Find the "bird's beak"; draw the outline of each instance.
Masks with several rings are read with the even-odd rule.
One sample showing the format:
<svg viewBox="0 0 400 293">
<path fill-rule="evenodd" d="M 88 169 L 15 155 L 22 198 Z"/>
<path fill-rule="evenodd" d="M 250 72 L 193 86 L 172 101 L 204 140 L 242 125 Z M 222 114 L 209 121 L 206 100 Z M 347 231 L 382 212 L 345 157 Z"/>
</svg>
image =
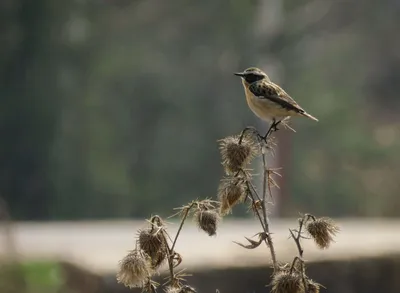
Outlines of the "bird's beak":
<svg viewBox="0 0 400 293">
<path fill-rule="evenodd" d="M 240 73 L 234 73 L 234 75 L 242 77 L 243 77 L 246 75 L 242 72 L 238 72 Z"/>
</svg>

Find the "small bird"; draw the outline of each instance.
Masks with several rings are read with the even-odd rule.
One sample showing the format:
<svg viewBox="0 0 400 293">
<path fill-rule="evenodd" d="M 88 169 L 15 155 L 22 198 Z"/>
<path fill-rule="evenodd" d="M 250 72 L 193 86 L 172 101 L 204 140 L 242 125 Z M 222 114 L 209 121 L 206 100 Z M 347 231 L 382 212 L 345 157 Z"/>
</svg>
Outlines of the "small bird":
<svg viewBox="0 0 400 293">
<path fill-rule="evenodd" d="M 279 86 L 271 81 L 266 73 L 259 69 L 254 67 L 251 67 L 240 73 L 234 73 L 234 75 L 241 77 L 248 105 L 255 115 L 265 121 L 272 121 L 271 126 L 264 138 L 273 130 L 277 130 L 277 126 L 284 118 L 292 116 L 304 116 L 316 121 L 318 121 L 318 119 L 308 113 L 302 108 Z"/>
</svg>

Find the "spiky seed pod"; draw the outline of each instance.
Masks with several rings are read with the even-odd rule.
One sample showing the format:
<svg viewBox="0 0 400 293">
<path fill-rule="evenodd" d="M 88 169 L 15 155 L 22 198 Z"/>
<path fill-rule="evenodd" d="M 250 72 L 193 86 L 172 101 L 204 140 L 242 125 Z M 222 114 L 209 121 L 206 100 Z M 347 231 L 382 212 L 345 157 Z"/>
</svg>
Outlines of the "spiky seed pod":
<svg viewBox="0 0 400 293">
<path fill-rule="evenodd" d="M 229 205 L 227 200 L 225 199 L 227 198 L 220 198 L 221 203 L 219 208 L 219 212 L 221 216 L 225 216 L 225 215 L 229 214 L 229 213 L 231 210 L 231 206 Z"/>
<path fill-rule="evenodd" d="M 195 293 L 197 292 L 196 289 L 188 285 L 181 285 L 179 286 L 170 286 L 166 287 L 165 292 L 168 293 Z"/>
<path fill-rule="evenodd" d="M 319 218 L 315 220 L 311 219 L 307 222 L 306 229 L 309 234 L 314 240 L 317 245 L 320 249 L 324 249 L 328 248 L 333 240 L 333 237 L 340 231 L 339 227 L 335 224 L 333 220 L 329 218 Z"/>
<path fill-rule="evenodd" d="M 220 150 L 222 158 L 222 163 L 224 167 L 227 174 L 233 174 L 239 171 L 251 162 L 252 158 L 254 158 L 258 152 L 258 148 L 250 137 L 245 135 L 240 143 L 240 136 L 230 136 L 220 140 Z"/>
<path fill-rule="evenodd" d="M 223 179 L 220 184 L 218 190 L 218 196 L 221 203 L 220 210 L 221 215 L 225 215 L 229 213 L 232 207 L 241 202 L 245 199 L 247 189 L 243 179 L 239 178 L 229 178 L 227 179 Z"/>
<path fill-rule="evenodd" d="M 158 229 L 154 227 L 150 228 L 148 228 L 141 230 L 139 230 L 139 234 L 138 241 L 141 249 L 153 259 L 153 258 L 157 258 L 158 254 L 159 254 L 160 250 L 164 249 L 165 245 L 165 238 L 163 234 L 162 235 L 163 231 Z"/>
<path fill-rule="evenodd" d="M 119 270 L 117 274 L 117 279 L 118 283 L 121 283 L 130 288 L 137 287 L 142 287 L 147 279 L 152 275 L 153 271 L 151 268 L 150 258 L 143 250 L 136 249 L 129 252 L 119 263 Z"/>
<path fill-rule="evenodd" d="M 156 255 L 155 255 L 151 258 L 151 262 L 152 268 L 156 270 L 157 269 L 163 264 L 167 257 L 167 253 L 166 249 L 168 249 L 165 247 L 158 251 Z"/>
<path fill-rule="evenodd" d="M 168 286 L 163 290 L 167 293 L 179 293 L 179 292 L 181 288 L 177 286 Z"/>
<path fill-rule="evenodd" d="M 277 273 L 272 277 L 272 283 L 271 281 L 272 288 L 271 292 L 274 293 L 301 293 L 305 292 L 304 287 L 302 280 L 302 276 L 297 273 L 294 273 L 290 274 L 290 272 L 286 271 L 281 271 Z"/>
<path fill-rule="evenodd" d="M 180 293 L 195 293 L 197 292 L 196 289 L 188 285 L 183 285 L 181 288 Z"/>
<path fill-rule="evenodd" d="M 195 213 L 194 218 L 199 228 L 206 232 L 209 236 L 211 236 L 216 235 L 217 225 L 220 219 L 219 214 L 214 210 L 199 210 Z"/>
<path fill-rule="evenodd" d="M 310 279 L 308 279 L 307 281 L 308 291 L 306 292 L 311 293 L 319 293 L 320 291 L 320 284 L 317 283 Z"/>
</svg>

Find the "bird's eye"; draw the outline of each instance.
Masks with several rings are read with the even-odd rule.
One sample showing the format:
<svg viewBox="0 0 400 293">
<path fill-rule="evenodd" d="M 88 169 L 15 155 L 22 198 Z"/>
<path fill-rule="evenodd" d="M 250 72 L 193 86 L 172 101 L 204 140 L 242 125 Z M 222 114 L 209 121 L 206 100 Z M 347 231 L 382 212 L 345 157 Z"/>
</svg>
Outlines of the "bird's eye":
<svg viewBox="0 0 400 293">
<path fill-rule="evenodd" d="M 245 79 L 248 83 L 252 83 L 257 81 L 263 79 L 263 76 L 259 74 L 252 73 L 248 73 L 247 75 L 246 73 Z"/>
</svg>

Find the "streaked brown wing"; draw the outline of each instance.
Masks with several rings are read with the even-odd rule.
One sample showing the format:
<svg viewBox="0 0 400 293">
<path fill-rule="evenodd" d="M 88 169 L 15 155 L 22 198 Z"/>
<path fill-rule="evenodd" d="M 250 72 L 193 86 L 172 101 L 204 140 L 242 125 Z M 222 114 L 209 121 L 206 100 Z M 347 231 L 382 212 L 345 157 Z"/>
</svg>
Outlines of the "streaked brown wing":
<svg viewBox="0 0 400 293">
<path fill-rule="evenodd" d="M 264 98 L 272 101 L 279 105 L 283 108 L 301 113 L 305 112 L 282 88 L 275 84 L 271 82 L 264 81 L 260 81 L 254 83 L 250 85 L 249 90 L 256 96 L 262 99 Z"/>
</svg>

